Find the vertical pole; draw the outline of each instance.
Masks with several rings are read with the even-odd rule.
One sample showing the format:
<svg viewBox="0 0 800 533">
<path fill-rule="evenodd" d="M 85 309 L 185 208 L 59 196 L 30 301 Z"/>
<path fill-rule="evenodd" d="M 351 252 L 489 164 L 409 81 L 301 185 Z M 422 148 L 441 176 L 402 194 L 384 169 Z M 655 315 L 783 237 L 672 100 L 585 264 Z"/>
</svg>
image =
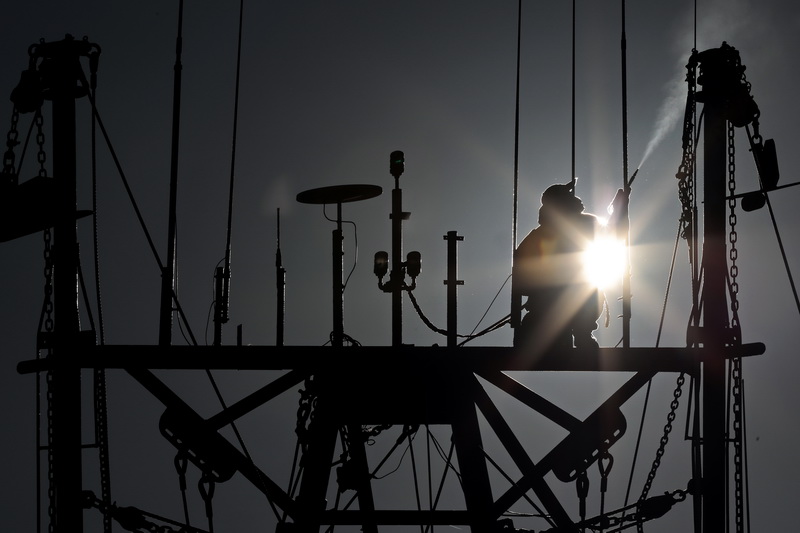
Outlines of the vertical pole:
<svg viewBox="0 0 800 533">
<path fill-rule="evenodd" d="M 725 288 L 726 244 L 724 239 L 725 229 L 725 120 L 718 105 L 706 104 L 704 139 L 705 146 L 704 233 L 703 267 L 704 271 L 703 294 L 703 324 L 705 332 L 704 344 L 707 352 L 703 370 L 704 429 L 703 433 L 704 451 L 704 521 L 706 533 L 721 531 L 724 524 L 725 435 L 725 361 L 721 352 L 724 345 L 723 333 L 727 322 L 727 314 Z"/>
<path fill-rule="evenodd" d="M 463 281 L 458 279 L 457 264 L 458 266 L 457 253 L 457 245 L 458 241 L 463 241 L 463 236 L 458 236 L 456 231 L 449 231 L 443 238 L 448 241 L 447 248 L 447 269 L 448 275 L 445 281 L 447 288 L 447 347 L 452 348 L 457 347 L 457 285 L 463 285 Z"/>
<path fill-rule="evenodd" d="M 333 268 L 332 274 L 333 280 L 333 310 L 334 332 L 332 343 L 333 347 L 339 347 L 343 346 L 344 331 L 343 320 L 343 244 L 342 221 L 342 210 L 341 203 L 337 203 L 337 227 L 332 233 L 332 252 L 333 258 L 332 262 Z"/>
<path fill-rule="evenodd" d="M 726 493 L 725 486 L 726 454 L 725 429 L 725 360 L 722 352 L 725 345 L 725 331 L 728 321 L 726 291 L 727 258 L 726 253 L 726 216 L 727 122 L 725 116 L 725 101 L 727 85 L 738 80 L 731 76 L 729 59 L 725 54 L 725 50 L 716 49 L 707 51 L 701 59 L 704 111 L 704 179 L 703 304 L 703 340 L 706 356 L 703 363 L 703 533 L 724 532 L 726 523 L 725 506 Z"/>
<path fill-rule="evenodd" d="M 217 267 L 215 271 L 215 294 L 214 317 L 214 327 L 213 346 L 220 346 L 222 337 L 222 325 L 223 321 L 222 316 L 222 310 L 224 294 L 225 272 L 224 267 Z"/>
<path fill-rule="evenodd" d="M 180 120 L 180 111 L 182 68 L 181 58 L 182 46 L 183 0 L 179 1 L 178 27 L 178 34 L 176 40 L 176 59 L 174 67 L 173 100 L 170 181 L 170 190 L 168 217 L 167 260 L 162 271 L 162 277 L 160 307 L 159 346 L 170 346 L 172 337 L 172 318 L 176 253 L 177 214 L 177 184 Z"/>
<path fill-rule="evenodd" d="M 452 436 L 461 472 L 465 503 L 469 512 L 470 528 L 473 532 L 491 531 L 491 505 L 493 500 L 486 461 L 483 452 L 483 446 L 478 418 L 476 410 L 474 394 L 465 394 L 454 403 L 455 417 L 452 423 Z M 459 390 L 469 391 L 477 387 L 474 376 L 467 372 L 457 372 L 451 378 L 460 385 Z"/>
<path fill-rule="evenodd" d="M 620 222 L 623 226 L 619 231 L 624 232 L 625 242 L 625 269 L 622 282 L 622 340 L 623 348 L 630 347 L 631 298 L 630 232 L 630 224 L 627 201 L 625 207 L 625 213 L 620 218 Z M 626 55 L 627 49 L 625 27 L 625 1 L 622 0 L 622 26 L 621 43 L 622 101 L 623 159 L 623 185 L 625 193 L 630 190 L 628 163 L 628 154 L 627 105 L 627 62 Z"/>
<path fill-rule="evenodd" d="M 367 459 L 364 439 L 362 435 L 363 432 L 361 424 L 352 422 L 347 425 L 350 443 L 349 452 L 357 478 L 356 482 L 357 486 L 356 488 L 359 504 L 359 509 L 362 513 L 361 530 L 364 533 L 378 533 L 378 529 L 375 520 L 371 516 L 375 510 L 374 496 L 372 492 L 371 481 L 371 476 Z"/>
<path fill-rule="evenodd" d="M 395 187 L 392 191 L 392 211 L 391 216 L 392 222 L 391 226 L 392 234 L 392 250 L 390 280 L 392 291 L 392 347 L 402 347 L 402 314 L 403 308 L 402 293 L 405 274 L 402 264 L 402 222 L 403 218 L 402 205 L 402 191 L 399 187 L 399 175 L 395 180 Z"/>
<path fill-rule="evenodd" d="M 276 346 L 284 346 L 285 307 L 285 299 L 286 271 L 282 264 L 282 260 L 280 238 L 280 207 L 277 210 L 277 233 L 276 268 L 277 311 L 276 330 Z"/>
<path fill-rule="evenodd" d="M 399 179 L 404 171 L 404 152 L 397 150 L 390 153 L 390 172 L 395 181 L 392 196 L 391 228 L 392 238 L 391 269 L 389 283 L 392 294 L 392 347 L 402 347 L 402 294 L 405 277 L 405 270 L 402 260 L 402 221 L 411 215 L 402 211 L 402 191 L 399 186 Z"/>
<path fill-rule="evenodd" d="M 308 434 L 309 442 L 307 450 L 303 456 L 303 473 L 297 500 L 300 507 L 300 514 L 297 519 L 298 525 L 297 529 L 298 533 L 319 533 L 320 527 L 320 514 L 326 509 L 326 495 L 338 431 L 328 401 L 319 396 L 314 418 L 310 421 Z"/>
<path fill-rule="evenodd" d="M 54 353 L 58 360 L 68 357 L 77 346 L 79 330 L 78 291 L 78 264 L 76 216 L 77 211 L 75 109 L 76 87 L 80 65 L 77 50 L 72 39 L 55 44 L 46 60 L 53 69 L 52 105 L 53 117 L 53 172 L 59 200 L 54 230 L 55 244 L 53 251 L 54 273 L 54 305 L 56 320 Z M 57 367 L 52 372 L 50 386 L 52 473 L 54 487 L 55 531 L 59 533 L 83 531 L 81 492 L 82 487 L 81 434 L 81 397 L 80 370 Z"/>
</svg>

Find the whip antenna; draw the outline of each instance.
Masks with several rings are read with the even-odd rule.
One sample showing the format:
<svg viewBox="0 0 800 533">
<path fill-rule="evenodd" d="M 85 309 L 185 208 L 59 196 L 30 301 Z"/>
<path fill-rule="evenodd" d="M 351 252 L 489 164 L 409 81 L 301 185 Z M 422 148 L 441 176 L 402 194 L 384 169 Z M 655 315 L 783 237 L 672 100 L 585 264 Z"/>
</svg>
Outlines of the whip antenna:
<svg viewBox="0 0 800 533">
<path fill-rule="evenodd" d="M 176 60 L 174 66 L 173 101 L 170 189 L 168 220 L 168 240 L 167 261 L 162 272 L 162 280 L 160 306 L 159 346 L 167 346 L 171 344 L 171 336 L 175 269 L 177 212 L 177 179 L 180 115 L 181 79 L 182 65 L 181 61 L 182 47 L 182 31 L 184 4 L 183 0 L 179 0 L 178 29 L 176 40 Z"/>
<path fill-rule="evenodd" d="M 277 208 L 277 245 L 275 261 L 276 272 L 277 305 L 276 338 L 276 346 L 284 346 L 285 306 L 285 277 L 286 271 L 283 266 L 282 262 L 281 247 L 280 214 L 280 208 Z"/>
<path fill-rule="evenodd" d="M 229 191 L 226 244 L 224 266 L 217 269 L 216 278 L 218 296 L 215 309 L 215 330 L 214 345 L 221 345 L 221 330 L 222 324 L 227 323 L 229 318 L 230 277 L 232 220 L 235 174 L 235 160 L 237 136 L 240 76 L 243 18 L 243 0 L 241 0 L 239 12 L 236 73 L 235 74 L 235 86 L 234 109 Z"/>
</svg>

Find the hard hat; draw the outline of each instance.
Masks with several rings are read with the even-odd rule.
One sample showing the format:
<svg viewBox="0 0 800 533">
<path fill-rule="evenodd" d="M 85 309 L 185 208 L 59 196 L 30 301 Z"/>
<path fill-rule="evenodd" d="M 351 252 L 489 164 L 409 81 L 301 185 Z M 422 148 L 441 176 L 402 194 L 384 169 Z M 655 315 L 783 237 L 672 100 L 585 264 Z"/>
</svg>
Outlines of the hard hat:
<svg viewBox="0 0 800 533">
<path fill-rule="evenodd" d="M 541 199 L 542 204 L 562 204 L 566 202 L 572 202 L 574 198 L 574 182 L 570 182 L 565 184 L 555 184 L 548 187 L 543 193 Z"/>
</svg>

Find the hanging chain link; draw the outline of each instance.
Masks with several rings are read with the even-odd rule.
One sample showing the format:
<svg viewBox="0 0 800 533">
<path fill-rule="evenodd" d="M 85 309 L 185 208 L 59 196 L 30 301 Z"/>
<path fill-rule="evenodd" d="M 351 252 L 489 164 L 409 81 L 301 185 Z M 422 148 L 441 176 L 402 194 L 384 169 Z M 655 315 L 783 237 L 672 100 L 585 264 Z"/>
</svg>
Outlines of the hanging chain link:
<svg viewBox="0 0 800 533">
<path fill-rule="evenodd" d="M 657 472 L 660 466 L 662 458 L 669 440 L 669 435 L 673 428 L 673 423 L 676 417 L 676 412 L 679 406 L 679 401 L 682 394 L 682 388 L 685 382 L 685 374 L 681 373 L 677 379 L 677 384 L 673 394 L 673 399 L 670 404 L 670 409 L 657 452 L 638 502 L 643 502 L 647 497 L 650 491 Z M 637 521 L 637 530 L 641 533 L 642 529 L 642 521 Z"/>
<path fill-rule="evenodd" d="M 686 79 L 688 86 L 688 93 L 684 119 L 682 139 L 682 159 L 676 174 L 678 181 L 678 194 L 682 209 L 680 218 L 681 228 L 681 237 L 685 239 L 690 249 L 694 246 L 694 238 L 692 229 L 694 217 L 694 119 L 696 111 L 696 67 L 697 63 L 696 50 L 693 50 L 692 56 L 686 67 L 687 71 Z"/>
<path fill-rule="evenodd" d="M 728 121 L 728 159 L 729 225 L 729 238 L 730 248 L 729 253 L 730 265 L 729 270 L 730 282 L 729 291 L 731 300 L 730 305 L 732 315 L 731 320 L 731 328 L 736 345 L 741 343 L 741 330 L 738 312 L 739 306 L 738 297 L 739 287 L 737 279 L 738 273 L 738 250 L 737 246 L 738 236 L 736 228 L 737 221 L 735 192 L 736 186 L 735 173 L 736 169 L 735 156 L 735 129 L 732 123 Z"/>
<path fill-rule="evenodd" d="M 18 139 L 19 135 L 18 132 L 19 112 L 15 105 L 12 112 L 11 124 L 10 129 L 7 135 L 6 146 L 6 150 L 3 157 L 3 170 L 2 168 L 3 181 L 2 185 L 17 185 L 18 178 L 16 168 L 16 158 L 14 149 L 19 143 Z"/>
<path fill-rule="evenodd" d="M 744 533 L 744 476 L 743 453 L 744 430 L 743 423 L 743 391 L 741 358 L 734 358 L 732 362 L 731 380 L 733 401 L 733 424 L 734 436 L 733 440 L 734 452 L 734 487 L 735 509 L 735 525 L 737 533 Z"/>
<path fill-rule="evenodd" d="M 56 503 L 55 478 L 53 469 L 54 463 L 53 448 L 53 425 L 54 421 L 53 410 L 53 397 L 52 390 L 53 376 L 52 371 L 48 371 L 46 375 L 46 382 L 47 392 L 46 394 L 48 430 L 47 446 L 48 480 L 47 494 L 48 492 L 48 513 L 49 521 L 48 532 L 55 533 L 56 529 Z"/>
<path fill-rule="evenodd" d="M 39 177 L 47 177 L 48 175 L 45 163 L 47 159 L 45 149 L 45 139 L 43 127 L 43 117 L 41 113 L 41 108 L 36 113 L 34 120 L 37 129 L 36 140 L 38 147 L 37 162 L 38 160 L 40 166 L 38 174 Z"/>
<path fill-rule="evenodd" d="M 54 533 L 56 526 L 56 503 L 55 483 L 53 467 L 53 426 L 54 422 L 53 407 L 53 375 L 51 370 L 46 373 L 46 379 L 47 429 L 48 494 L 49 505 L 48 506 L 49 528 L 50 533 Z M 50 337 L 54 329 L 53 310 L 53 270 L 52 247 L 52 236 L 50 228 L 45 228 L 44 233 L 44 270 L 45 284 L 44 291 L 45 295 L 44 310 L 45 316 L 43 321 L 44 333 L 47 338 L 46 344 L 49 358 L 51 352 L 51 346 Z"/>
<path fill-rule="evenodd" d="M 48 227 L 43 231 L 44 249 L 43 253 L 44 263 L 44 297 L 42 326 L 44 330 L 40 337 L 39 348 L 46 347 L 48 358 L 52 352 L 52 334 L 54 330 L 53 277 L 52 230 Z M 56 510 L 57 506 L 54 473 L 53 438 L 53 426 L 55 421 L 53 411 L 53 371 L 48 371 L 46 375 L 47 435 L 48 501 L 49 532 L 54 533 L 57 527 L 56 520 Z M 36 140 L 38 147 L 38 158 L 40 165 L 39 176 L 47 177 L 47 173 L 45 165 L 46 155 L 44 148 L 45 142 L 41 109 L 36 112 L 34 120 L 37 130 Z"/>
<path fill-rule="evenodd" d="M 735 523 L 736 533 L 744 533 L 744 481 L 743 448 L 744 435 L 743 426 L 743 398 L 742 365 L 741 358 L 734 358 L 731 362 L 731 388 L 733 417 L 734 479 Z M 731 262 L 729 272 L 730 280 L 731 314 L 732 312 L 731 325 L 735 342 L 741 343 L 741 328 L 738 311 L 739 307 L 738 296 L 739 288 L 737 277 L 739 272 L 736 262 L 738 258 L 738 250 L 736 246 L 738 239 L 736 228 L 737 219 L 735 209 L 736 205 L 735 192 L 736 187 L 735 172 L 735 152 L 734 125 L 728 122 L 728 161 L 729 221 L 730 229 L 729 236 L 730 248 L 729 257 Z M 753 119 L 756 142 L 760 142 L 758 115 L 757 111 Z M 742 83 L 749 95 L 751 87 L 747 81 L 743 66 L 740 70 Z"/>
</svg>

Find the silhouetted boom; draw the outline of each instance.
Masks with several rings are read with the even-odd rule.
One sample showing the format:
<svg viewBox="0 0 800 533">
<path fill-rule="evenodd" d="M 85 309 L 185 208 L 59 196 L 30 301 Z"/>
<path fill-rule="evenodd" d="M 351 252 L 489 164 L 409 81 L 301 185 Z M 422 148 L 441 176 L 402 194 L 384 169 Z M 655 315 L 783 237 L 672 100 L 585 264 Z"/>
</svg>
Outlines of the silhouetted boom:
<svg viewBox="0 0 800 533">
<path fill-rule="evenodd" d="M 639 347 L 586 350 L 572 349 L 537 353 L 527 349 L 508 347 L 396 347 L 378 346 L 341 347 L 307 346 L 178 346 L 162 347 L 154 345 L 89 345 L 75 349 L 70 358 L 29 360 L 18 363 L 18 371 L 23 374 L 51 369 L 55 364 L 76 368 L 129 369 L 133 368 L 160 369 L 302 370 L 310 372 L 333 369 L 356 368 L 363 370 L 404 367 L 428 368 L 432 365 L 475 371 L 600 371 L 623 372 L 647 371 L 666 372 L 690 372 L 709 357 L 719 355 L 719 351 L 702 348 L 657 348 Z M 726 359 L 764 354 L 764 343 L 747 343 L 720 349 Z"/>
</svg>

